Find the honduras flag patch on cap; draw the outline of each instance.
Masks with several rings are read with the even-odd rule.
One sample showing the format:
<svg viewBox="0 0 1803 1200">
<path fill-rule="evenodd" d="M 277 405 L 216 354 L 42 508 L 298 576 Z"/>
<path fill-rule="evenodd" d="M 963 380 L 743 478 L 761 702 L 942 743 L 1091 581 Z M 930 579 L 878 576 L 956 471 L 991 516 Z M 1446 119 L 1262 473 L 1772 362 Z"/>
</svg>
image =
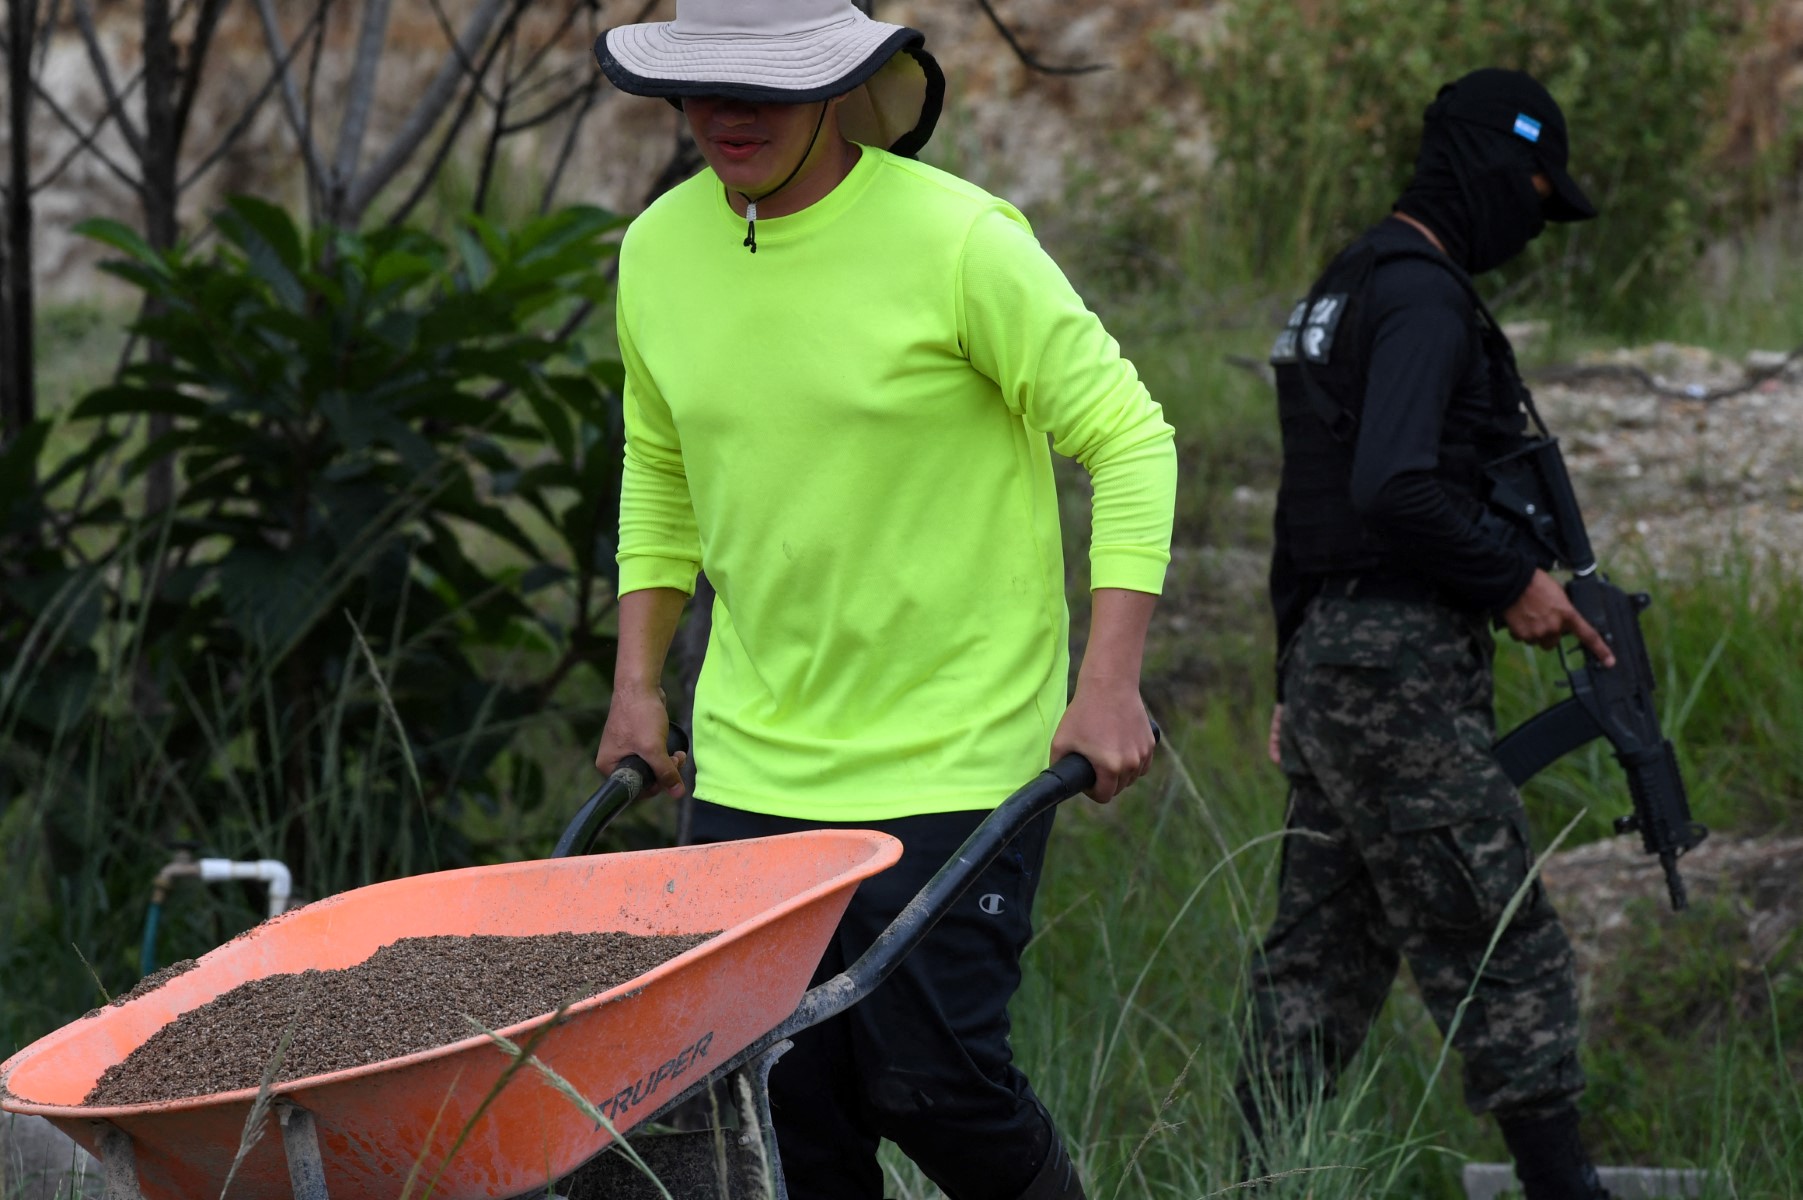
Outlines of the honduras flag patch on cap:
<svg viewBox="0 0 1803 1200">
<path fill-rule="evenodd" d="M 1532 143 L 1536 143 L 1540 140 L 1542 129 L 1542 123 L 1525 114 L 1518 114 L 1515 118 L 1513 126 L 1514 134 Z"/>
</svg>

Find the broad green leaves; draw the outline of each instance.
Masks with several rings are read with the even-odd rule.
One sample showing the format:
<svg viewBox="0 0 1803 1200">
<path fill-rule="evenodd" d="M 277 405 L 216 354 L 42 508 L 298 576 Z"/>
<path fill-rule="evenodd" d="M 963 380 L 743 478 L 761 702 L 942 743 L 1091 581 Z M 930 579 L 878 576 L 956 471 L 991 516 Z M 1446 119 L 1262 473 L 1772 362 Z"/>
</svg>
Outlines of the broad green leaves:
<svg viewBox="0 0 1803 1200">
<path fill-rule="evenodd" d="M 30 427 L 0 454 L 0 545 L 15 566 L 0 604 L 0 732 L 36 738 L 38 753 L 125 714 L 152 723 L 163 782 L 217 817 L 251 791 L 289 798 L 275 818 L 290 842 L 310 803 L 295 788 L 317 762 L 400 811 L 482 798 L 512 766 L 498 765 L 514 733 L 533 714 L 549 711 L 572 667 L 612 660 L 602 628 L 613 603 L 612 553 L 598 553 L 618 507 L 620 365 L 588 355 L 568 334 L 612 294 L 608 265 L 623 220 L 596 208 L 571 208 L 508 230 L 475 218 L 447 241 L 415 229 L 303 231 L 279 206 L 239 196 L 218 215 L 205 248 L 159 253 L 123 224 L 91 220 L 81 230 L 118 253 L 106 269 L 136 286 L 147 302 L 133 330 L 158 350 L 79 402 L 68 416 L 83 448 L 47 466 L 48 422 Z M 117 498 L 89 499 L 79 514 L 49 489 L 127 443 L 115 480 L 130 504 L 151 465 L 173 459 L 176 491 L 164 510 L 128 518 Z M 402 729 L 409 772 L 380 771 L 376 762 L 393 738 L 348 732 Z M 85 548 L 41 536 L 57 524 L 87 529 Z M 596 732 L 584 722 L 572 742 L 587 743 Z"/>
</svg>

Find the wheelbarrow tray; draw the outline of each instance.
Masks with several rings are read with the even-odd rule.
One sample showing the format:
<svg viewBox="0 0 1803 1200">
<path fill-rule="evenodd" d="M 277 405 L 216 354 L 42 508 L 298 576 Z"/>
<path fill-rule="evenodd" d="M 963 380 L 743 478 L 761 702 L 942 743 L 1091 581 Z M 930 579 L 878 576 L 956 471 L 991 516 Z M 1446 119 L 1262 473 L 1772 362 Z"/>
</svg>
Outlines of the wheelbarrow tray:
<svg viewBox="0 0 1803 1200">
<path fill-rule="evenodd" d="M 398 938 L 454 934 L 526 935 L 610 931 L 655 935 L 724 932 L 633 980 L 568 1008 L 497 1030 L 567 1081 L 624 1132 L 792 1015 L 858 882 L 896 862 L 901 844 L 883 833 L 833 829 L 706 846 L 535 861 L 435 873 L 354 889 L 272 919 L 198 959 L 193 968 L 136 999 L 91 1013 L 0 1063 L 0 1107 L 44 1116 L 94 1153 L 112 1128 L 129 1136 L 147 1200 L 219 1197 L 252 1119 L 255 1089 L 123 1107 L 83 1107 L 80 1102 L 104 1072 L 177 1017 L 252 979 L 303 970 L 353 967 Z M 518 1196 L 557 1179 L 610 1145 L 613 1137 L 532 1066 L 507 1074 L 512 1059 L 484 1035 L 376 1063 L 276 1084 L 271 1092 L 312 1114 L 332 1200 L 393 1200 L 405 1191 L 447 1200 Z M 266 1124 L 236 1172 L 230 1195 L 245 1200 L 293 1196 L 274 1107 L 258 1118 Z"/>
</svg>

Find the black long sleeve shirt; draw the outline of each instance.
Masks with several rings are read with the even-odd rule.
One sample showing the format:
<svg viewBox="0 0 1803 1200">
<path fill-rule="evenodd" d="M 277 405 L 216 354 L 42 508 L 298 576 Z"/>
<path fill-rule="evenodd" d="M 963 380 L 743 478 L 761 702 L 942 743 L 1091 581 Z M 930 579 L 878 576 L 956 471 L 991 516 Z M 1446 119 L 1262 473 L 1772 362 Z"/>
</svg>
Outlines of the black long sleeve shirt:
<svg viewBox="0 0 1803 1200">
<path fill-rule="evenodd" d="M 1524 555 L 1485 533 L 1477 521 L 1482 508 L 1475 496 L 1462 494 L 1436 474 L 1448 419 L 1484 421 L 1492 405 L 1489 371 L 1470 296 L 1452 273 L 1431 262 L 1409 257 L 1379 265 L 1370 284 L 1368 372 L 1355 445 L 1349 504 L 1390 551 L 1381 574 L 1424 578 L 1470 611 L 1501 612 L 1525 591 L 1536 565 Z M 1280 660 L 1323 580 L 1298 571 L 1290 557 L 1280 513 L 1271 577 Z M 1377 249 L 1432 247 L 1419 230 L 1392 218 L 1364 234 Z"/>
</svg>

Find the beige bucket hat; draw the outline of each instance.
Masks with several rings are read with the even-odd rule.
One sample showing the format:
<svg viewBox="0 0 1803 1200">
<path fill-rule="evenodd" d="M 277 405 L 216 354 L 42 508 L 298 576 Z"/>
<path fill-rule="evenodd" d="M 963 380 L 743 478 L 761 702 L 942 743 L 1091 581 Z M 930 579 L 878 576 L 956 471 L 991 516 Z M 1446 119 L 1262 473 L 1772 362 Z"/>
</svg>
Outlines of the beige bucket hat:
<svg viewBox="0 0 1803 1200">
<path fill-rule="evenodd" d="M 840 129 L 849 139 L 912 157 L 928 142 L 943 105 L 945 76 L 924 47 L 924 35 L 914 29 L 872 20 L 848 0 L 677 0 L 675 20 L 621 26 L 606 32 L 594 45 L 600 68 L 616 87 L 631 94 L 665 98 L 678 105 L 687 96 L 721 96 L 753 102 L 802 103 L 849 95 L 840 110 Z"/>
</svg>

